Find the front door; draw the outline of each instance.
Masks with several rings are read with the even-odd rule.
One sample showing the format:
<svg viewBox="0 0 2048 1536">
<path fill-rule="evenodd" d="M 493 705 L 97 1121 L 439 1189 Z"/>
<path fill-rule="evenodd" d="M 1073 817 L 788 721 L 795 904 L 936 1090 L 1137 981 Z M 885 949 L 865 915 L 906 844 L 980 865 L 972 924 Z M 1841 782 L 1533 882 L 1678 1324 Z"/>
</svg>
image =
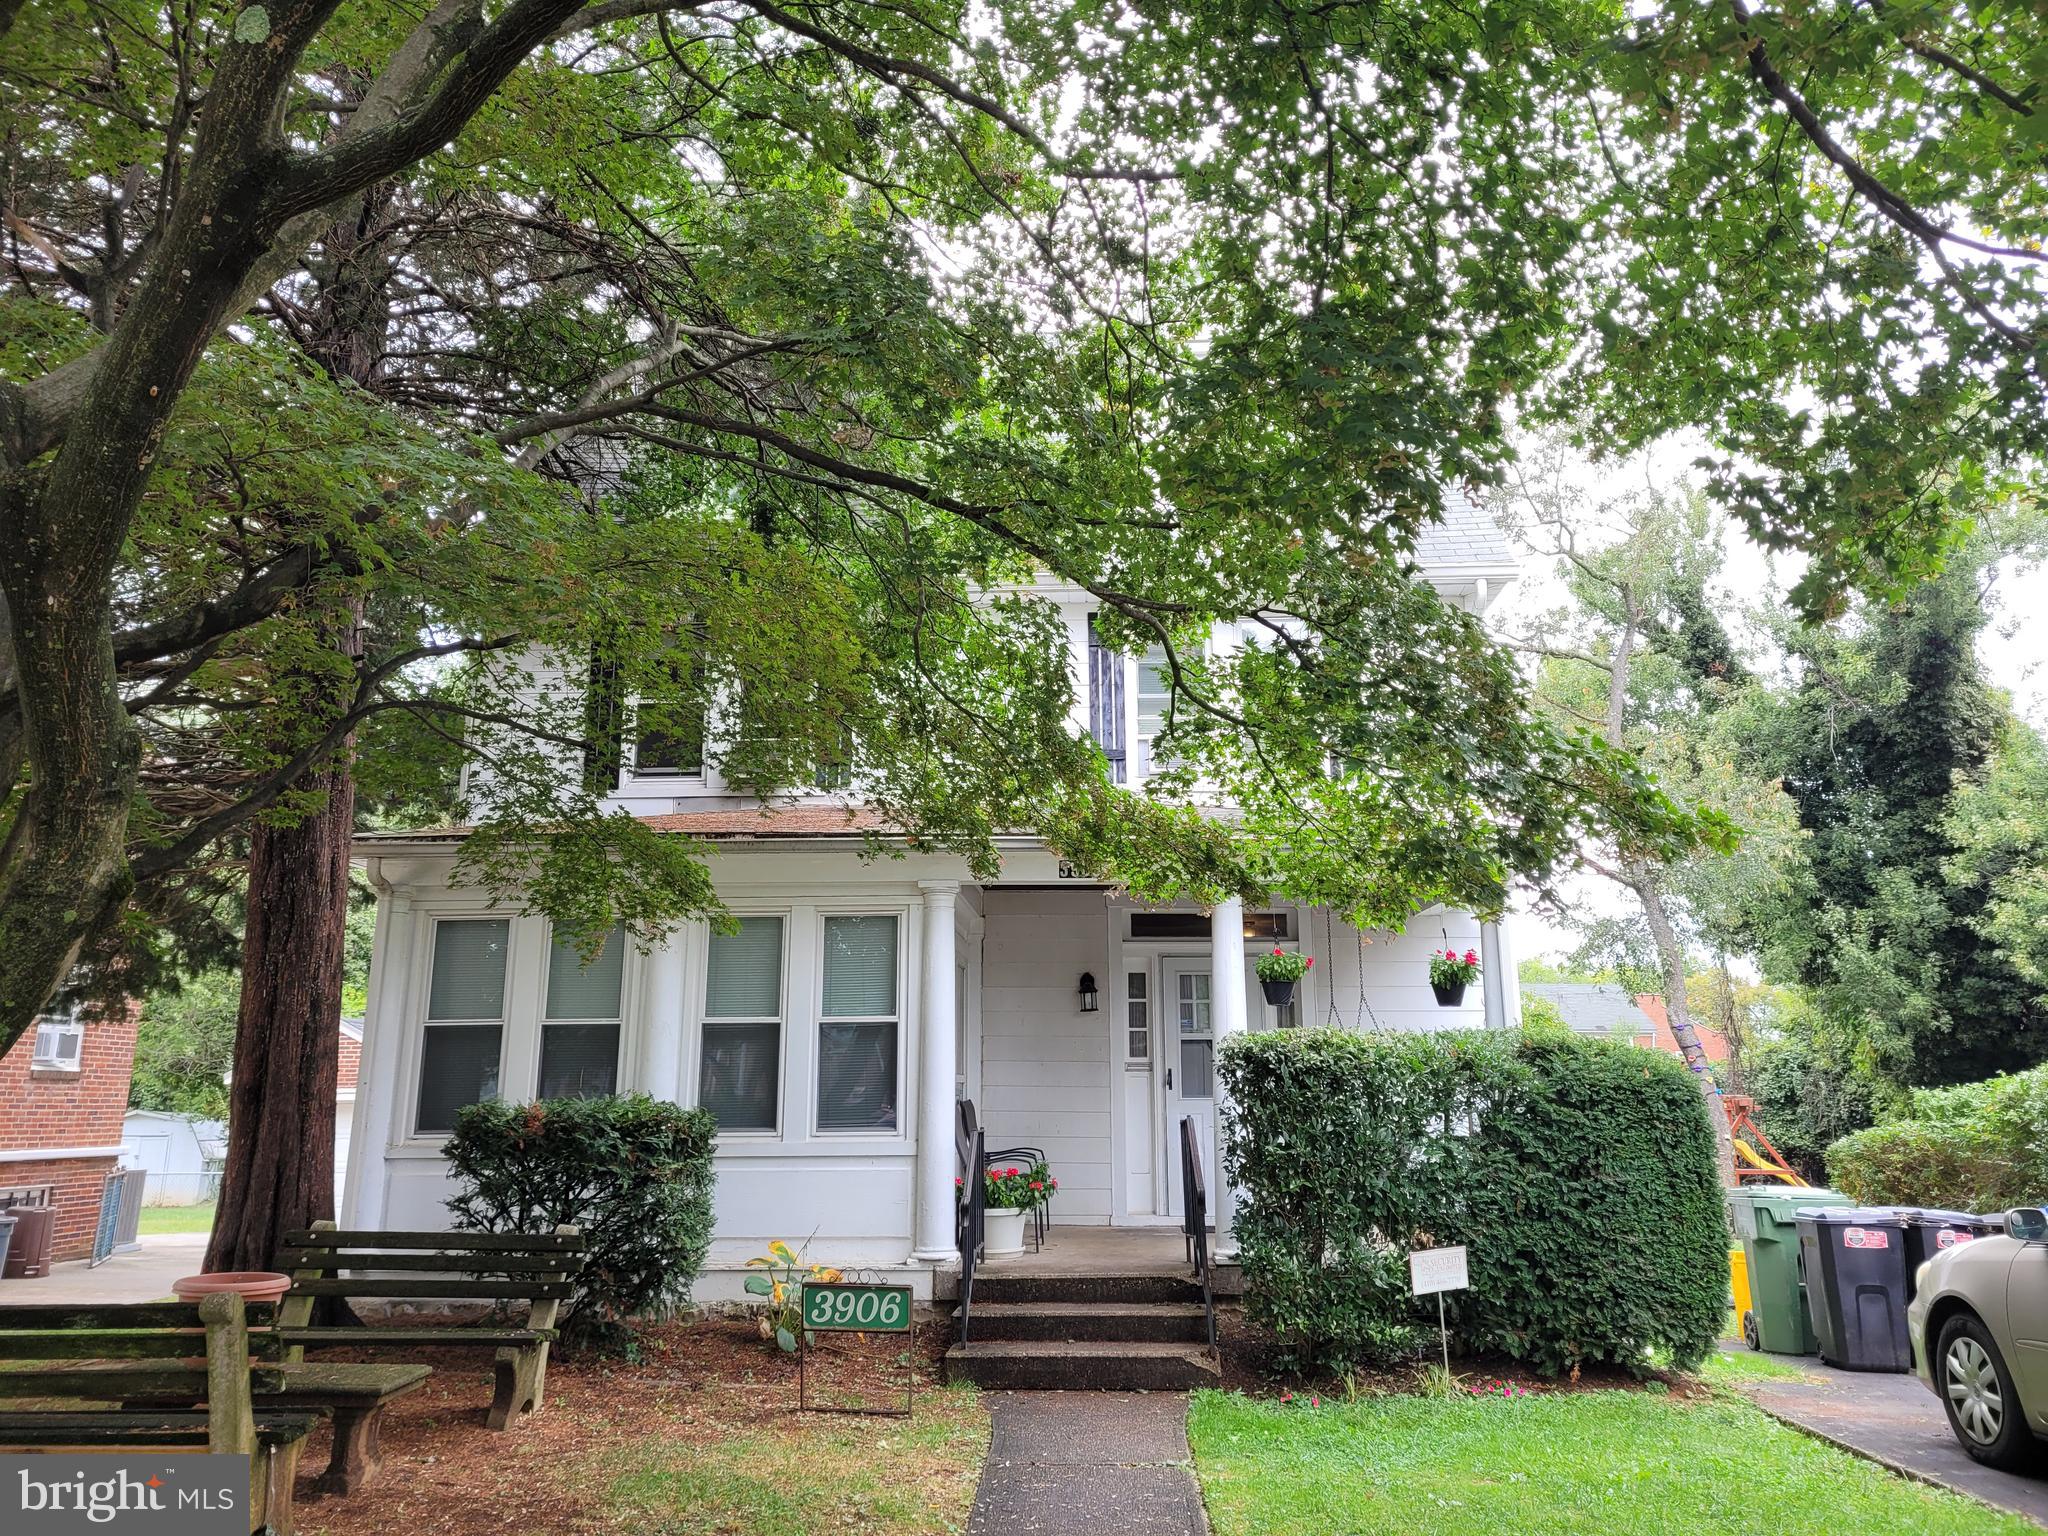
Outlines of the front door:
<svg viewBox="0 0 2048 1536">
<path fill-rule="evenodd" d="M 1162 966 L 1162 988 L 1165 1004 L 1161 1067 L 1164 1108 L 1163 1122 L 1169 1208 L 1166 1214 L 1178 1217 L 1183 1213 L 1181 1178 L 1180 1127 L 1183 1117 L 1194 1118 L 1207 1189 L 1215 1190 L 1216 1113 L 1214 1060 L 1215 1027 L 1210 966 L 1206 957 L 1198 960 L 1167 959 Z"/>
</svg>

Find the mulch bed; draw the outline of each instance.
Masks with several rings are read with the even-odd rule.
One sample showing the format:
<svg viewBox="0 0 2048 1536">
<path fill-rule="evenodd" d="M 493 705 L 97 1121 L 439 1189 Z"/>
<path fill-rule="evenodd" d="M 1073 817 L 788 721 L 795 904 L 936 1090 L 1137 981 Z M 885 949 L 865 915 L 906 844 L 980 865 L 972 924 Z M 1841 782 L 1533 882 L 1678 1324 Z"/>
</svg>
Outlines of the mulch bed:
<svg viewBox="0 0 2048 1536">
<path fill-rule="evenodd" d="M 793 1439 L 802 1432 L 796 1360 L 763 1343 L 750 1320 L 711 1319 L 651 1327 L 643 1336 L 640 1362 L 552 1356 L 545 1405 L 538 1415 L 507 1433 L 484 1428 L 492 1393 L 491 1352 L 486 1349 L 423 1349 L 403 1355 L 339 1349 L 320 1352 L 323 1361 L 416 1359 L 435 1368 L 426 1386 L 389 1407 L 382 1432 L 383 1470 L 371 1487 L 345 1498 L 316 1496 L 310 1482 L 326 1466 L 330 1436 L 317 1428 L 304 1456 L 297 1497 L 299 1528 L 308 1536 L 575 1536 L 643 1528 L 644 1518 L 609 1511 L 590 1467 L 634 1443 L 673 1446 L 720 1441 L 733 1428 L 785 1427 Z M 811 1353 L 811 1391 L 845 1392 L 874 1381 L 877 1352 L 828 1345 Z M 948 1330 L 919 1321 L 920 1392 L 935 1386 Z"/>
</svg>

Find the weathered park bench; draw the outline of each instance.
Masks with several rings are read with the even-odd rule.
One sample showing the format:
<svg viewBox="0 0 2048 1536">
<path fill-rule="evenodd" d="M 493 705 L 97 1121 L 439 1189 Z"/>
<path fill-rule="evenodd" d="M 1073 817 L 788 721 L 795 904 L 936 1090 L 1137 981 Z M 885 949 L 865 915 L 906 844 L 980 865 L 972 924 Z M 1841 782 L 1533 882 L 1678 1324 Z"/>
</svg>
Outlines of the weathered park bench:
<svg viewBox="0 0 2048 1536">
<path fill-rule="evenodd" d="M 549 1235 L 343 1230 L 324 1222 L 290 1234 L 279 1264 L 293 1273 L 293 1283 L 282 1304 L 278 1329 L 294 1361 L 309 1347 L 348 1346 L 360 1349 L 415 1349 L 425 1346 L 488 1347 L 495 1349 L 495 1391 L 487 1425 L 502 1430 L 543 1406 L 548 1352 L 560 1303 L 574 1294 L 574 1278 L 585 1262 L 585 1243 L 575 1227 L 562 1225 Z M 313 1326 L 314 1304 L 329 1297 L 350 1300 L 477 1302 L 501 1312 L 508 1303 L 526 1303 L 524 1322 L 510 1325 L 491 1320 L 478 1324 L 405 1322 L 393 1326 L 349 1327 Z M 375 1465 L 374 1421 L 364 1450 Z"/>
<path fill-rule="evenodd" d="M 284 1373 L 275 1357 L 281 1346 L 274 1333 L 251 1329 L 241 1296 L 224 1293 L 199 1302 L 89 1307 L 44 1305 L 0 1306 L 0 1451 L 54 1453 L 128 1451 L 250 1455 L 249 1528 L 289 1536 L 293 1526 L 292 1491 L 299 1452 L 318 1415 L 256 1403 L 254 1392 L 282 1387 Z M 268 1321 L 269 1308 L 251 1309 L 259 1322 Z"/>
</svg>

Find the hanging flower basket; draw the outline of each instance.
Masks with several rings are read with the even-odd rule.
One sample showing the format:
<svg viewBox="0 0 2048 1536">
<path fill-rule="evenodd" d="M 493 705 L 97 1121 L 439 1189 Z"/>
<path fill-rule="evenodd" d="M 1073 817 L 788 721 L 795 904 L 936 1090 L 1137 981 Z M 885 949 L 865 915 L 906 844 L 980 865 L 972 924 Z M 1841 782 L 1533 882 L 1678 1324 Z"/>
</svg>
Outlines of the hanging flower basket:
<svg viewBox="0 0 2048 1536">
<path fill-rule="evenodd" d="M 1297 986 L 1314 963 L 1312 958 L 1276 947 L 1268 954 L 1259 955 L 1253 965 L 1267 1003 L 1276 1007 L 1285 1007 L 1294 1001 Z"/>
<path fill-rule="evenodd" d="M 1469 949 L 1461 955 L 1454 950 L 1448 948 L 1432 953 L 1429 965 L 1429 979 L 1438 1006 L 1456 1007 L 1462 1004 L 1468 985 L 1481 975 L 1481 967 L 1476 952 Z"/>
</svg>

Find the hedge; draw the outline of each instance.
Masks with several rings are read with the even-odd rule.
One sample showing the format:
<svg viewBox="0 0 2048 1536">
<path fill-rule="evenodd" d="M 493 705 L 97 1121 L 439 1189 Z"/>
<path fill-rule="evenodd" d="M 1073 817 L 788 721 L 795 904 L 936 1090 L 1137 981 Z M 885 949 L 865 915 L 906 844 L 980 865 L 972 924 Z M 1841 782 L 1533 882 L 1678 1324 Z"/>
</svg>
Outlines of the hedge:
<svg viewBox="0 0 2048 1536">
<path fill-rule="evenodd" d="M 1830 1183 L 1860 1203 L 1927 1205 L 1987 1212 L 2048 1199 L 2048 1066 L 2026 1072 L 1948 1088 L 1915 1091 L 1909 1117 L 1870 1128 L 1835 1141 L 1825 1153 Z"/>
<path fill-rule="evenodd" d="M 686 1303 L 711 1241 L 716 1123 L 711 1113 L 637 1095 L 524 1104 L 484 1103 L 465 1108 L 445 1149 L 461 1189 L 447 1204 L 460 1229 L 487 1232 L 545 1232 L 564 1222 L 579 1226 L 588 1244 L 588 1260 L 560 1320 L 563 1342 L 633 1351 L 631 1318 L 669 1313 Z"/>
<path fill-rule="evenodd" d="M 1471 1290 L 1449 1296 L 1451 1326 L 1464 1353 L 1507 1356 L 1549 1375 L 1601 1360 L 1640 1370 L 1654 1347 L 1689 1368 L 1714 1345 L 1728 1308 L 1725 1219 L 1707 1110 L 1694 1078 L 1675 1058 L 1555 1031 L 1397 1035 L 1302 1029 L 1243 1036 L 1225 1046 L 1219 1069 L 1227 1091 L 1224 1164 L 1237 1194 L 1236 1228 L 1249 1319 L 1275 1332 L 1294 1366 L 1342 1372 L 1411 1357 L 1435 1339 L 1435 1305 L 1408 1296 L 1407 1253 L 1414 1248 L 1463 1242 L 1470 1250 Z"/>
</svg>

